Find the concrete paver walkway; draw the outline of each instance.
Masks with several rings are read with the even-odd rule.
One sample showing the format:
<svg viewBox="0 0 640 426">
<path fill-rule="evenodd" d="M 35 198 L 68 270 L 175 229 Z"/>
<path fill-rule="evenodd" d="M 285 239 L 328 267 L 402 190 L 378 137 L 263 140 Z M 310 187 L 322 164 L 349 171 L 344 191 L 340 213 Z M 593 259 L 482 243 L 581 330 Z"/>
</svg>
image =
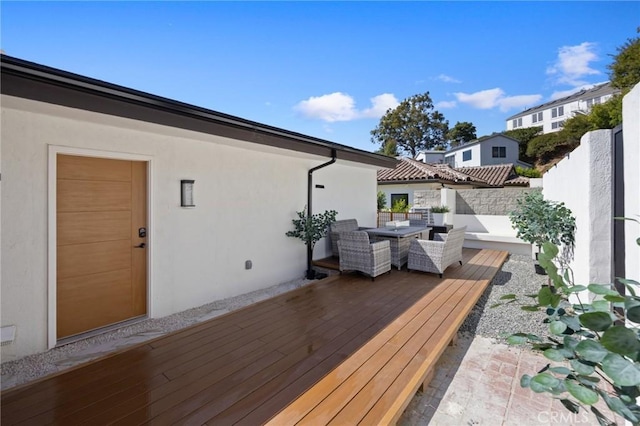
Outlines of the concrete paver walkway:
<svg viewBox="0 0 640 426">
<path fill-rule="evenodd" d="M 577 414 L 570 413 L 557 399 L 551 398 L 549 394 L 536 394 L 529 389 L 520 387 L 520 377 L 524 374 L 533 375 L 550 362 L 543 356 L 525 348 L 496 343 L 493 339 L 477 336 L 466 336 L 460 338 L 455 346 L 448 348 L 441 358 L 435 370 L 434 377 L 424 392 L 418 393 L 409 405 L 399 423 L 404 426 L 427 425 L 574 425 L 598 425 L 595 416 L 583 409 Z M 612 415 L 606 405 L 602 404 L 597 407 L 611 419 Z M 617 424 L 623 425 L 625 421 L 617 417 Z"/>
</svg>

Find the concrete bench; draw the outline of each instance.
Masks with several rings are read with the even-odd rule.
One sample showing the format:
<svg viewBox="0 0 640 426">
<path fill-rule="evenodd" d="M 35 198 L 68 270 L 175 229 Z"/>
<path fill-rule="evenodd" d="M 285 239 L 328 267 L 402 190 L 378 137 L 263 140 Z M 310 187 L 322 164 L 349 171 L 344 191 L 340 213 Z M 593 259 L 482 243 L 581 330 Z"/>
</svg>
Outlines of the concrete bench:
<svg viewBox="0 0 640 426">
<path fill-rule="evenodd" d="M 519 238 L 512 235 L 504 235 L 487 232 L 472 232 L 465 232 L 465 239 L 463 247 L 470 248 L 474 248 L 500 250 L 504 250 L 514 254 L 531 255 L 531 244 L 524 241 Z"/>
<path fill-rule="evenodd" d="M 398 419 L 419 388 L 430 381 L 435 365 L 448 344 L 456 338 L 458 330 L 509 254 L 503 251 L 482 250 L 477 255 L 412 306 L 328 374 L 269 421 L 268 425 L 321 424 L 394 424 Z"/>
</svg>

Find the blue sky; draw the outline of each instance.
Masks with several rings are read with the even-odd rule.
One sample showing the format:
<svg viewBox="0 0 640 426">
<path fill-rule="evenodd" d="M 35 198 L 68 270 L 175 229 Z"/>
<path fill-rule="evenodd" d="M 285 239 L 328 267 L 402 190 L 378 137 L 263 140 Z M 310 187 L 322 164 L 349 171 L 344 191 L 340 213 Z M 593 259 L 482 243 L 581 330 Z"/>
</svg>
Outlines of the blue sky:
<svg viewBox="0 0 640 426">
<path fill-rule="evenodd" d="M 640 22 L 640 2 L 238 2 L 1 2 L 1 49 L 9 55 L 282 128 L 371 151 L 378 149 L 370 140 L 370 133 L 386 110 L 411 95 L 429 91 L 437 109 L 454 125 L 458 121 L 474 122 L 480 136 L 505 129 L 505 118 L 526 108 L 560 97 L 585 86 L 609 80 L 606 67 L 618 47 L 635 35 Z"/>
</svg>

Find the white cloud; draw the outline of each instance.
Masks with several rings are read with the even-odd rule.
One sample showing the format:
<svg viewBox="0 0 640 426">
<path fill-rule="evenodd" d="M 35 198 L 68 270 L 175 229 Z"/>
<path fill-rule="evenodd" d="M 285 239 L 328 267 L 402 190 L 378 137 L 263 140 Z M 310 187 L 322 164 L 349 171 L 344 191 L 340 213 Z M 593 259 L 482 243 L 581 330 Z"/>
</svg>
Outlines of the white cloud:
<svg viewBox="0 0 640 426">
<path fill-rule="evenodd" d="M 538 94 L 534 94 L 532 95 L 520 95 L 501 98 L 499 101 L 500 110 L 504 112 L 515 108 L 520 108 L 533 106 L 539 103 L 543 96 Z"/>
<path fill-rule="evenodd" d="M 436 79 L 446 83 L 461 83 L 461 81 L 455 78 L 444 74 L 441 74 L 437 76 Z"/>
<path fill-rule="evenodd" d="M 320 119 L 328 122 L 343 121 L 349 121 L 355 118 L 356 114 L 354 99 L 349 95 L 339 92 L 335 92 L 330 94 L 317 97 L 312 97 L 297 104 L 298 105 L 294 108 L 307 117 Z"/>
<path fill-rule="evenodd" d="M 581 79 L 588 75 L 594 75 L 601 74 L 601 72 L 590 67 L 590 63 L 599 59 L 595 51 L 596 43 L 584 42 L 575 46 L 564 46 L 558 49 L 558 57 L 555 63 L 551 66 L 547 68 L 546 75 L 554 76 L 558 84 L 567 84 L 573 86 L 580 86 L 587 83 Z"/>
<path fill-rule="evenodd" d="M 498 87 L 469 94 L 461 92 L 454 93 L 458 101 L 462 103 L 468 104 L 477 109 L 490 109 L 498 106 L 498 100 L 502 97 L 504 97 L 504 91 Z"/>
<path fill-rule="evenodd" d="M 457 102 L 455 101 L 441 101 L 437 103 L 433 106 L 437 109 L 449 109 L 454 108 L 457 106 Z"/>
<path fill-rule="evenodd" d="M 371 108 L 366 109 L 361 112 L 361 117 L 372 118 L 380 118 L 386 113 L 388 109 L 392 109 L 397 107 L 399 103 L 395 96 L 389 93 L 385 93 L 374 97 L 370 99 L 372 106 Z"/>
<path fill-rule="evenodd" d="M 355 100 L 350 95 L 340 92 L 336 92 L 329 94 L 310 98 L 300 102 L 293 108 L 307 118 L 318 119 L 328 122 L 345 121 L 350 121 L 361 118 L 380 118 L 390 108 L 395 108 L 399 103 L 395 96 L 387 93 L 376 96 L 370 99 L 371 103 L 371 107 L 363 110 L 358 110 L 355 105 Z"/>
<path fill-rule="evenodd" d="M 504 91 L 498 87 L 469 94 L 461 92 L 454 93 L 458 101 L 469 105 L 478 109 L 490 109 L 498 107 L 503 112 L 516 108 L 530 106 L 538 102 L 542 99 L 542 95 L 537 94 L 531 95 L 506 96 Z"/>
</svg>

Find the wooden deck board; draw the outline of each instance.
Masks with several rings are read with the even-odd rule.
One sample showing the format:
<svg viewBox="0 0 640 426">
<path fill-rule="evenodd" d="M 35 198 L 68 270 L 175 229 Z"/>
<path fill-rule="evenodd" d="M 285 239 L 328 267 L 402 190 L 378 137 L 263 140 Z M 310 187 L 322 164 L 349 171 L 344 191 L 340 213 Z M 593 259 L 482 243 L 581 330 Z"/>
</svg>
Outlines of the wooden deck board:
<svg viewBox="0 0 640 426">
<path fill-rule="evenodd" d="M 375 403 L 377 409 L 405 402 L 396 395 L 403 392 L 410 397 L 418 389 L 420 379 L 426 375 L 427 370 L 413 375 L 414 368 L 410 376 L 397 380 L 399 368 L 393 364 L 403 365 L 413 363 L 420 365 L 425 364 L 428 356 L 438 357 L 466 316 L 466 308 L 458 309 L 452 305 L 466 304 L 470 310 L 489 283 L 487 279 L 481 284 L 477 284 L 487 270 L 495 269 L 494 261 L 500 261 L 499 252 L 484 251 L 467 264 L 466 271 L 468 278 L 447 278 L 441 283 L 441 290 L 434 297 L 427 295 L 405 312 L 400 318 L 377 335 L 359 350 L 291 404 L 270 422 L 274 424 L 352 424 L 386 424 L 391 423 L 396 419 L 384 419 L 373 415 L 362 421 L 364 417 Z M 378 407 L 377 401 L 394 383 L 399 385 L 397 389 L 387 392 L 391 396 Z M 426 344 L 424 336 L 412 339 L 418 331 L 432 335 Z M 448 321 L 452 311 L 465 313 L 452 321 Z M 449 329 L 449 333 L 435 333 L 440 328 Z M 378 410 L 377 416 L 384 416 L 387 410 Z M 407 385 L 407 380 L 413 380 L 413 384 Z M 391 373 L 384 373 L 387 368 Z"/>
<path fill-rule="evenodd" d="M 392 330 L 410 335 L 417 333 L 421 322 L 443 323 L 447 317 L 442 314 L 448 300 L 463 299 L 472 307 L 486 286 L 478 286 L 464 298 L 459 296 L 467 284 L 480 278 L 490 281 L 497 270 L 491 261 L 498 262 L 496 252 L 464 249 L 464 266 L 454 265 L 447 270 L 443 280 L 434 274 L 410 273 L 395 270 L 372 281 L 359 274 L 347 274 L 330 278 L 154 340 L 61 374 L 1 393 L 1 424 L 80 424 L 129 424 L 178 422 L 182 424 L 263 424 L 301 395 L 306 395 L 330 377 L 338 366 L 349 365 L 365 347 L 377 344 L 381 347 L 359 362 L 385 363 L 376 359 L 391 359 L 399 349 L 387 335 Z M 349 398 L 365 399 L 370 391 L 376 395 L 372 402 L 385 400 L 385 394 L 404 381 L 417 381 L 415 377 L 401 375 L 381 383 L 364 378 L 367 387 Z M 407 352 L 406 359 L 392 361 L 410 364 L 439 354 L 418 339 L 401 349 Z M 351 418 L 353 413 L 340 407 L 323 420 Z M 446 324 L 441 324 L 444 329 L 433 327 L 431 341 L 434 345 L 447 332 Z M 378 404 L 371 411 L 358 414 L 367 421 L 377 418 Z"/>
</svg>

